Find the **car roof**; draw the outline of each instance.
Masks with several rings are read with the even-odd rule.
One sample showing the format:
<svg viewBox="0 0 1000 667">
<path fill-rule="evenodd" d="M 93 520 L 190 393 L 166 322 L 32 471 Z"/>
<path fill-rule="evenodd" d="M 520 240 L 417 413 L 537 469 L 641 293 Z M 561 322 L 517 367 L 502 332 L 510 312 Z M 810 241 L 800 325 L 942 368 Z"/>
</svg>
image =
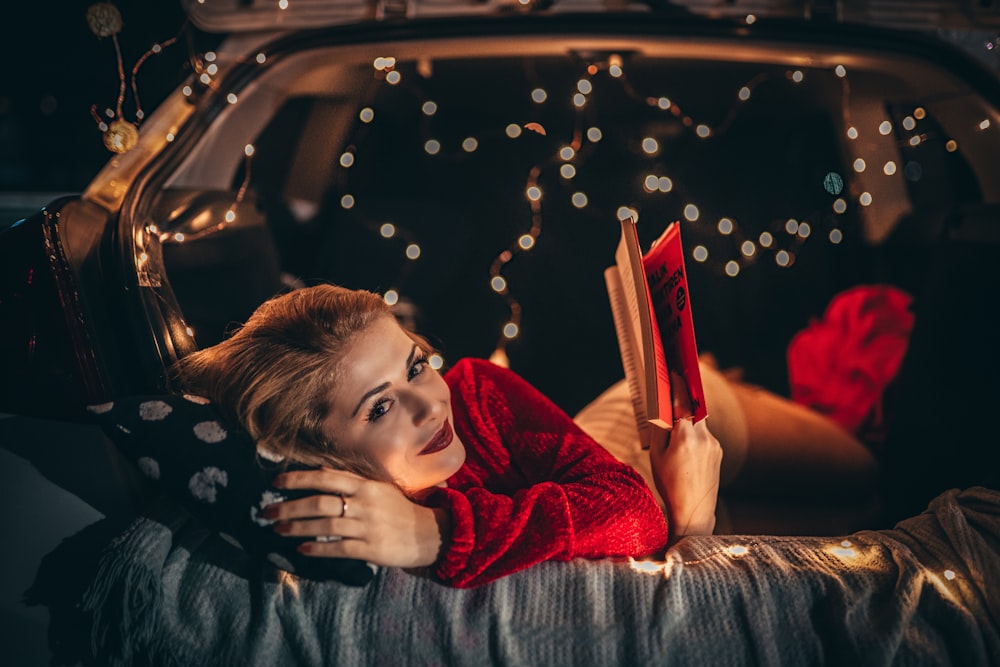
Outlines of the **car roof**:
<svg viewBox="0 0 1000 667">
<path fill-rule="evenodd" d="M 1000 3 L 962 0 L 921 0 L 914 2 L 894 0 L 741 0 L 494 0 L 181 0 L 185 10 L 199 29 L 215 33 L 287 31 L 348 25 L 376 21 L 402 21 L 425 18 L 486 16 L 516 13 L 594 13 L 627 12 L 676 13 L 719 19 L 793 18 L 840 23 L 855 23 L 916 30 L 962 29 L 982 30 L 1000 27 Z"/>
</svg>

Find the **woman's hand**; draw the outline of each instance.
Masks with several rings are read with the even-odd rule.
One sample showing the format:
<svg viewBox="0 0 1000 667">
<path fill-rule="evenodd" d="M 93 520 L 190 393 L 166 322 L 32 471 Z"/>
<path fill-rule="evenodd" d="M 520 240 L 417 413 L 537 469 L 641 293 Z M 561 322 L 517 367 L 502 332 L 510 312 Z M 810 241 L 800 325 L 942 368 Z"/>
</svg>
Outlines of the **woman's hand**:
<svg viewBox="0 0 1000 667">
<path fill-rule="evenodd" d="M 348 472 L 323 468 L 315 470 L 285 472 L 274 479 L 276 488 L 316 490 L 319 494 L 268 506 L 264 511 L 264 517 L 278 521 L 273 528 L 280 534 L 289 536 L 322 538 L 318 541 L 306 542 L 299 546 L 299 551 L 307 556 L 353 558 L 385 566 L 400 567 L 421 567 L 435 564 L 450 534 L 450 516 L 446 510 L 423 507 L 408 499 L 399 488 L 391 484 L 369 480 Z"/>
<path fill-rule="evenodd" d="M 722 450 L 718 440 L 710 433 L 704 420 L 694 424 L 687 419 L 680 419 L 675 423 L 666 444 L 653 444 L 649 450 L 652 473 L 657 489 L 667 506 L 671 543 L 686 535 L 707 535 L 713 532 L 715 525 L 715 510 L 718 496 Z"/>
</svg>

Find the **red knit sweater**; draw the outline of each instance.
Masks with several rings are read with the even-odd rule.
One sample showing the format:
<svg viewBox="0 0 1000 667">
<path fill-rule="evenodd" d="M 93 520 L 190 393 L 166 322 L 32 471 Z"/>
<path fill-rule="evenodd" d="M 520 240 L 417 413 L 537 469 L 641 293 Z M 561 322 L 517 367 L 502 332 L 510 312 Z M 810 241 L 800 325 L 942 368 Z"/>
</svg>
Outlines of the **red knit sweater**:
<svg viewBox="0 0 1000 667">
<path fill-rule="evenodd" d="M 667 542 L 665 518 L 640 474 L 618 461 L 574 424 L 568 415 L 516 374 L 483 360 L 467 359 L 458 362 L 444 377 L 451 388 L 455 431 L 467 449 L 466 463 L 447 482 L 447 488 L 435 490 L 427 504 L 451 509 L 454 529 L 450 545 L 434 571 L 444 583 L 459 587 L 475 587 L 549 559 L 568 560 L 576 557 L 641 556 L 661 550 Z"/>
</svg>

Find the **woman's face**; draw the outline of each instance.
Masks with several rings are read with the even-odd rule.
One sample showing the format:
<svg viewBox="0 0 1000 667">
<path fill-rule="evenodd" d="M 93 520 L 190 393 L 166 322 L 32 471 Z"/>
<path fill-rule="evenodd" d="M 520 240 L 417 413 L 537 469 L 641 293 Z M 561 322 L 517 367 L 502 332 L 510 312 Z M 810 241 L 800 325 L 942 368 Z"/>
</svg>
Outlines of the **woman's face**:
<svg viewBox="0 0 1000 667">
<path fill-rule="evenodd" d="M 331 411 L 323 425 L 324 434 L 341 449 L 366 451 L 404 491 L 414 494 L 441 484 L 461 467 L 465 459 L 465 447 L 454 433 L 450 391 L 440 374 L 428 365 L 425 352 L 401 328 L 390 315 L 379 318 L 349 341 L 340 365 L 340 378 L 331 396 Z"/>
</svg>

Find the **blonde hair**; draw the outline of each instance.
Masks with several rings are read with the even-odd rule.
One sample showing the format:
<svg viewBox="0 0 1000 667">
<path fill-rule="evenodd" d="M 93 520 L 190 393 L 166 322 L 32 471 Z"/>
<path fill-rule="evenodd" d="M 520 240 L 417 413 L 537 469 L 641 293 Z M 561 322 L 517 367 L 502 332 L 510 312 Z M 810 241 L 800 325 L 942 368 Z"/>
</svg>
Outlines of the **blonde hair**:
<svg viewBox="0 0 1000 667">
<path fill-rule="evenodd" d="M 348 342 L 380 317 L 393 317 L 383 298 L 373 293 L 328 285 L 319 285 L 294 291 L 265 301 L 242 326 L 223 342 L 187 355 L 176 363 L 175 372 L 186 390 L 210 398 L 226 417 L 239 423 L 258 444 L 258 449 L 308 465 L 327 465 L 355 472 L 369 478 L 388 481 L 386 472 L 364 452 L 342 451 L 323 432 L 322 425 L 330 410 L 329 396 L 337 380 L 337 368 Z"/>
</svg>

